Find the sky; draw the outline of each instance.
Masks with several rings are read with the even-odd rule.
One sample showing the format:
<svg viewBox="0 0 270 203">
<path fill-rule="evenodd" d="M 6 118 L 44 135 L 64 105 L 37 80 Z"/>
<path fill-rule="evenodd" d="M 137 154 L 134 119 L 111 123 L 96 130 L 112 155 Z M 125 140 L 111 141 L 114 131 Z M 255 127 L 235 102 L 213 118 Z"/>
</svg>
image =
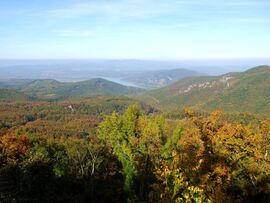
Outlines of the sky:
<svg viewBox="0 0 270 203">
<path fill-rule="evenodd" d="M 179 60 L 184 59 L 270 58 L 270 0 L 22 0 L 0 0 L 0 59 L 7 59 L 140 59 Z"/>
</svg>

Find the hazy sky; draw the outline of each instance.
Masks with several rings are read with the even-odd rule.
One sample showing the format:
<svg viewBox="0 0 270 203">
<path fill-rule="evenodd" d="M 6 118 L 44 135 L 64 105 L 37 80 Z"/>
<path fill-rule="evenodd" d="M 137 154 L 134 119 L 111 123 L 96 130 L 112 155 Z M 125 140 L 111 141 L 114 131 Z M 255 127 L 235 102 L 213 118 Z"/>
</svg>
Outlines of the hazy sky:
<svg viewBox="0 0 270 203">
<path fill-rule="evenodd" d="M 0 0 L 0 58 L 120 58 L 155 59 L 181 59 L 204 58 L 266 58 L 270 57 L 270 0 L 87 0 Z"/>
</svg>

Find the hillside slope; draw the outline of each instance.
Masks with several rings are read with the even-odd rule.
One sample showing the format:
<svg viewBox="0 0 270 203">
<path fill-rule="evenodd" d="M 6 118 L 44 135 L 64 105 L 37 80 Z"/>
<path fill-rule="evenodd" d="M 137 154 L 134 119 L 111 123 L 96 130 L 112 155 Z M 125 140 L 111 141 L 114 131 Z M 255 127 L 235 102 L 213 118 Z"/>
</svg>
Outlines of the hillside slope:
<svg viewBox="0 0 270 203">
<path fill-rule="evenodd" d="M 21 89 L 21 92 L 25 93 L 25 94 L 37 99 L 46 100 L 59 100 L 69 98 L 76 98 L 93 96 L 102 95 L 115 96 L 131 94 L 136 93 L 143 90 L 141 89 L 132 87 L 124 86 L 104 79 L 96 78 L 98 79 L 93 79 L 85 81 L 70 83 L 62 83 L 55 80 L 36 80 L 30 83 Z"/>
<path fill-rule="evenodd" d="M 25 95 L 22 93 L 12 89 L 0 88 L 0 101 L 26 101 L 30 99 Z"/>
<path fill-rule="evenodd" d="M 161 109 L 169 110 L 191 106 L 199 108 L 203 110 L 213 110 L 219 108 L 231 112 L 237 111 L 242 112 L 260 113 L 261 114 L 270 115 L 270 66 L 260 66 L 241 73 L 230 73 L 219 76 L 212 76 L 192 77 L 183 79 L 171 85 L 161 89 L 154 90 L 139 94 L 137 97 L 138 98 Z"/>
<path fill-rule="evenodd" d="M 5 79 L 7 80 L 2 79 L 1 81 L 0 79 L 0 88 L 16 89 L 17 89 L 17 90 L 22 88 L 27 85 L 34 80 L 28 79 Z"/>
</svg>

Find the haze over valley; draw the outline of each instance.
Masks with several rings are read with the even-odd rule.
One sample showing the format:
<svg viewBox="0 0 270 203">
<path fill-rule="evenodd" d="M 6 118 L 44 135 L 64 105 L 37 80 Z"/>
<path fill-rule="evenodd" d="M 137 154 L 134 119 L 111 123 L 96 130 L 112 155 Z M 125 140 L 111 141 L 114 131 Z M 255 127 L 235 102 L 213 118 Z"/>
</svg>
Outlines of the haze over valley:
<svg viewBox="0 0 270 203">
<path fill-rule="evenodd" d="M 97 0 L 11 0 L 0 2 L 0 202 L 26 202 L 149 203 L 261 203 L 270 202 L 270 16 L 270 0 Z"/>
</svg>

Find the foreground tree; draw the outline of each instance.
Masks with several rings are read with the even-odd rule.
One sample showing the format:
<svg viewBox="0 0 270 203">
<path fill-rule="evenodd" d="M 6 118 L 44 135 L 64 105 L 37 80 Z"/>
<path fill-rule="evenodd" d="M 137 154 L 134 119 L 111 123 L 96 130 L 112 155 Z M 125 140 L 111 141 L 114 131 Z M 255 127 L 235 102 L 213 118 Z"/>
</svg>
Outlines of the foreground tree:
<svg viewBox="0 0 270 203">
<path fill-rule="evenodd" d="M 153 170 L 160 157 L 160 150 L 163 144 L 165 118 L 158 116 L 153 116 L 149 118 L 142 113 L 138 108 L 139 107 L 133 105 L 129 107 L 122 117 L 114 113 L 108 117 L 100 124 L 98 133 L 100 138 L 111 148 L 113 154 L 117 157 L 123 168 L 123 172 L 125 180 L 125 190 L 128 197 L 132 199 L 147 199 L 151 184 L 154 180 Z"/>
</svg>

